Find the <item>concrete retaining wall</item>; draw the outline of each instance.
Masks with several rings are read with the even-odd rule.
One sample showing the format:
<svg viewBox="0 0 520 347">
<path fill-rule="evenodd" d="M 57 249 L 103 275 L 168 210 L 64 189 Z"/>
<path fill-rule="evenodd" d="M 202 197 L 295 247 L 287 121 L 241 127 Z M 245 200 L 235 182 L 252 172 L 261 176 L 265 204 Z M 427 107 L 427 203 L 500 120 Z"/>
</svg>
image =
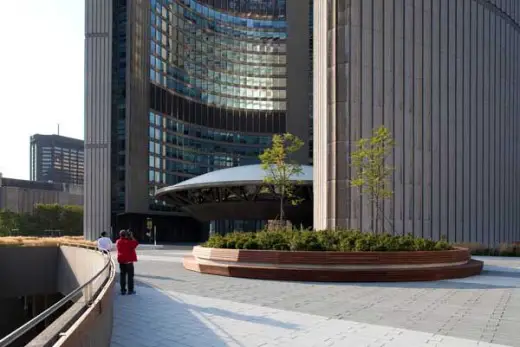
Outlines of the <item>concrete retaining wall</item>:
<svg viewBox="0 0 520 347">
<path fill-rule="evenodd" d="M 97 250 L 68 246 L 55 247 L 0 247 L 0 280 L 3 284 L 0 288 L 0 299 L 4 299 L 28 295 L 37 295 L 59 293 L 66 295 L 85 283 L 97 274 L 104 266 L 108 258 Z M 109 346 L 112 332 L 113 304 L 112 306 L 115 271 L 114 266 L 109 266 L 98 278 L 73 300 L 73 304 L 60 316 L 27 345 L 32 347 L 39 346 Z"/>
<path fill-rule="evenodd" d="M 56 292 L 57 262 L 59 251 L 58 247 L 0 247 L 0 284 L 0 298 L 11 298 L 15 297 L 45 294 L 52 294 Z"/>
</svg>

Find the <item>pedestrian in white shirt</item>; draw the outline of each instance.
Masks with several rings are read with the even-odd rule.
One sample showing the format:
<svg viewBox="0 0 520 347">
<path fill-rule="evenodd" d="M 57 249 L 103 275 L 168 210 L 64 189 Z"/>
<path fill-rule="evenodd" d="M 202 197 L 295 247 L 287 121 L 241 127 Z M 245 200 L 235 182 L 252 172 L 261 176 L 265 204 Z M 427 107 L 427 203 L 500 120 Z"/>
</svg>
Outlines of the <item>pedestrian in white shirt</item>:
<svg viewBox="0 0 520 347">
<path fill-rule="evenodd" d="M 108 237 L 106 232 L 102 232 L 101 235 L 102 236 L 98 239 L 97 244 L 99 250 L 105 250 L 109 252 L 112 250 L 113 246 L 113 244 L 110 238 Z"/>
</svg>

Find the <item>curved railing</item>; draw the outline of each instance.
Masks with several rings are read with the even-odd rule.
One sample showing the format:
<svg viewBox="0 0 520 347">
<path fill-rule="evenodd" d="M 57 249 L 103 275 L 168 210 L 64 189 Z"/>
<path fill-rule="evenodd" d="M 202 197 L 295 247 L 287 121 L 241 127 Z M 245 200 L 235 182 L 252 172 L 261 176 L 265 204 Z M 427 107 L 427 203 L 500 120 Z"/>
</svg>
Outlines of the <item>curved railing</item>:
<svg viewBox="0 0 520 347">
<path fill-rule="evenodd" d="M 103 250 L 102 252 L 106 258 L 106 261 L 102 269 L 101 269 L 91 278 L 83 284 L 68 294 L 56 303 L 29 321 L 1 339 L 0 340 L 0 347 L 6 347 L 15 342 L 33 329 L 39 324 L 56 312 L 65 305 L 76 297 L 84 290 L 87 297 L 85 301 L 84 308 L 87 308 L 96 297 L 98 293 L 92 293 L 90 286 L 109 268 L 108 274 L 99 287 L 98 292 L 102 291 L 115 272 L 115 265 L 110 253 Z M 88 247 L 71 244 L 62 243 L 63 246 L 72 246 L 82 248 L 91 248 Z"/>
</svg>

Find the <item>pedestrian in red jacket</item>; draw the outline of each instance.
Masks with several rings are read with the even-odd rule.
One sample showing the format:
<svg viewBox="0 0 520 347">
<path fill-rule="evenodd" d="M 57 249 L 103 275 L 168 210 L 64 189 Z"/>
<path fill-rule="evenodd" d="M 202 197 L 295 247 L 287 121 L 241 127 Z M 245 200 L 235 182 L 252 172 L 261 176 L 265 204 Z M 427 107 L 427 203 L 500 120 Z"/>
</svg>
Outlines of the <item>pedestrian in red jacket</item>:
<svg viewBox="0 0 520 347">
<path fill-rule="evenodd" d="M 120 238 L 116 241 L 117 257 L 120 269 L 120 279 L 121 293 L 122 295 L 129 294 L 135 294 L 134 285 L 134 262 L 137 262 L 136 247 L 137 249 L 138 244 L 131 231 L 120 230 Z M 128 293 L 127 290 L 127 282 L 128 284 Z"/>
</svg>

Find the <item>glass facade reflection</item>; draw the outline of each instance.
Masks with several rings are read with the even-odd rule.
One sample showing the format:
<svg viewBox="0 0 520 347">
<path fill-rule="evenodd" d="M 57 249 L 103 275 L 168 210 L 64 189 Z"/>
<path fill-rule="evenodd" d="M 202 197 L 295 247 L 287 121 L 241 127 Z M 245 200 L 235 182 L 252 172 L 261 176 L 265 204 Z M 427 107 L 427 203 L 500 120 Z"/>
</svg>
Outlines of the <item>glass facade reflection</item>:
<svg viewBox="0 0 520 347">
<path fill-rule="evenodd" d="M 150 100 L 149 125 L 149 167 L 148 178 L 151 197 L 157 188 L 178 183 L 188 178 L 222 168 L 257 163 L 259 154 L 269 145 L 272 134 L 285 131 L 287 74 L 286 61 L 287 23 L 285 19 L 285 0 L 150 0 L 149 54 Z M 152 202 L 152 209 L 164 209 L 156 202 Z"/>
<path fill-rule="evenodd" d="M 155 83 L 198 102 L 217 107 L 250 109 L 255 110 L 286 110 L 286 43 L 287 33 L 285 20 L 252 19 L 229 14 L 193 0 L 152 0 L 150 38 L 150 79 Z"/>
</svg>

